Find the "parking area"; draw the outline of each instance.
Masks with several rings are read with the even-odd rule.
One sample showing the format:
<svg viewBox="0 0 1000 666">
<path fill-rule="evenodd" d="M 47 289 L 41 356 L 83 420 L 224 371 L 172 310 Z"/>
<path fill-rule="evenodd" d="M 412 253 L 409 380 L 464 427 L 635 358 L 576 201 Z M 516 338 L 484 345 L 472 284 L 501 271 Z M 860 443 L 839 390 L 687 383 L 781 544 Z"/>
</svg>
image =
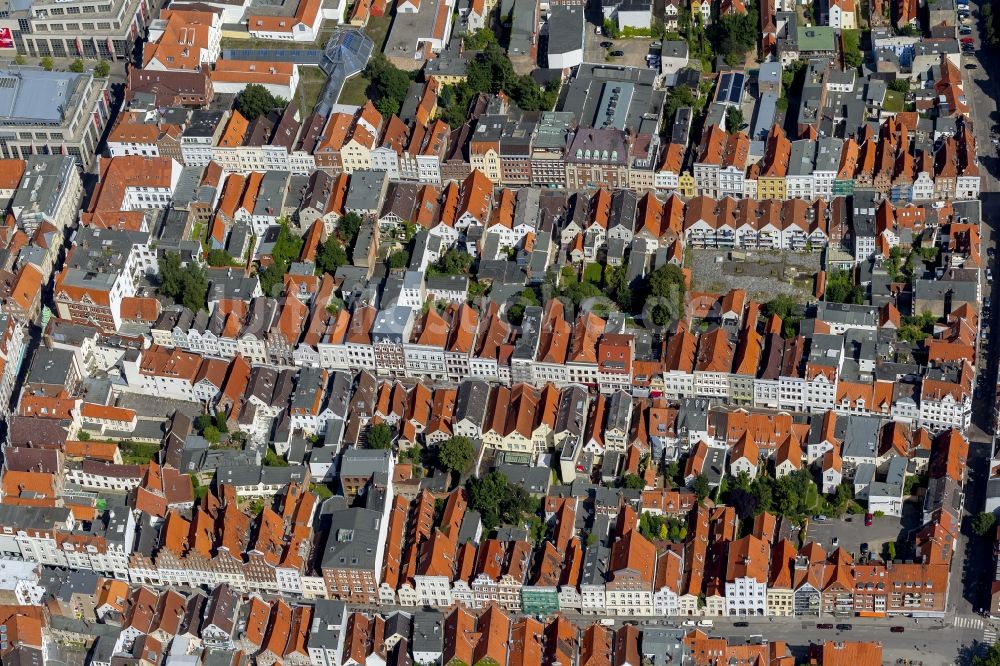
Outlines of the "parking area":
<svg viewBox="0 0 1000 666">
<path fill-rule="evenodd" d="M 646 57 L 651 51 L 651 44 L 655 41 L 650 38 L 612 39 L 606 36 L 595 34 L 595 25 L 587 22 L 585 33 L 584 61 L 590 63 L 603 63 L 644 68 L 648 67 Z M 622 51 L 623 55 L 615 58 L 609 54 L 616 51 Z M 600 45 L 605 42 L 611 43 L 612 47 L 606 48 Z M 660 49 L 654 49 L 658 53 Z"/>
<path fill-rule="evenodd" d="M 824 521 L 812 520 L 808 526 L 807 541 L 816 542 L 828 552 L 832 552 L 836 547 L 841 547 L 857 558 L 861 552 L 861 544 L 867 543 L 869 551 L 878 556 L 882 551 L 883 544 L 898 541 L 904 543 L 909 541 L 907 535 L 911 529 L 920 526 L 920 506 L 918 502 L 908 501 L 903 504 L 903 517 L 885 516 L 874 516 L 871 527 L 866 527 L 864 514 L 850 515 L 837 519 L 832 518 Z M 902 551 L 897 551 L 897 558 L 905 556 Z M 837 546 L 833 545 L 837 538 Z"/>
</svg>

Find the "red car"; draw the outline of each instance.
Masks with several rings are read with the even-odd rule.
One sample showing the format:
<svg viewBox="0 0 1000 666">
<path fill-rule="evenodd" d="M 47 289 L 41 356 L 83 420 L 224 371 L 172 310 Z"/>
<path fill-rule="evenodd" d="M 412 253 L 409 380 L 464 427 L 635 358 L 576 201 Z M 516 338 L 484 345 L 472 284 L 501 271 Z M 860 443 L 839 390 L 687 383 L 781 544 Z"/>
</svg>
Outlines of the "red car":
<svg viewBox="0 0 1000 666">
<path fill-rule="evenodd" d="M 969 37 L 965 37 L 960 39 L 961 43 L 966 44 L 973 44 L 974 42 L 973 38 Z"/>
<path fill-rule="evenodd" d="M 868 527 L 872 526 L 873 522 L 873 514 L 869 513 L 866 513 L 865 518 L 865 526 Z"/>
</svg>

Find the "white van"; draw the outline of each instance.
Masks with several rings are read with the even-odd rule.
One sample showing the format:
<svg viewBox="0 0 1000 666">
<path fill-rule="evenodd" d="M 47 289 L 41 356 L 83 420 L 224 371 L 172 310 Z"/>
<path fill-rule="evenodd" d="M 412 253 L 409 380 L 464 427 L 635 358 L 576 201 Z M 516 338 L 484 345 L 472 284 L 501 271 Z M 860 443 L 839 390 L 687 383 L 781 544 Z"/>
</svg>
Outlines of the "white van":
<svg viewBox="0 0 1000 666">
<path fill-rule="evenodd" d="M 700 620 L 697 625 L 700 627 L 705 627 L 709 628 L 714 627 L 714 622 L 711 620 L 706 620 L 708 619 L 704 620 Z"/>
</svg>

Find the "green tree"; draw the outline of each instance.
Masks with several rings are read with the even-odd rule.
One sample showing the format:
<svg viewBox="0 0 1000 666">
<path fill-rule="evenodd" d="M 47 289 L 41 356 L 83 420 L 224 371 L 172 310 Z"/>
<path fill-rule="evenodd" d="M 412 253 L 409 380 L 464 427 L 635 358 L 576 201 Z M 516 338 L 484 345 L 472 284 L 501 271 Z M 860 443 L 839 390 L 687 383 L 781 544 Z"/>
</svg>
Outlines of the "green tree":
<svg viewBox="0 0 1000 666">
<path fill-rule="evenodd" d="M 538 297 L 534 290 L 529 288 L 524 288 L 518 295 L 514 303 L 507 309 L 507 317 L 510 322 L 519 326 L 523 318 L 524 308 L 531 306 L 536 306 L 540 305 Z"/>
<path fill-rule="evenodd" d="M 69 71 L 76 73 L 82 73 L 84 70 L 84 62 L 81 58 L 77 58 L 69 65 Z"/>
<path fill-rule="evenodd" d="M 281 289 L 285 275 L 288 271 L 291 262 L 296 260 L 300 257 L 304 240 L 292 232 L 287 221 L 282 219 L 279 226 L 279 232 L 272 247 L 270 256 L 271 262 L 262 272 L 258 273 L 262 291 L 267 295 L 277 296 Z"/>
<path fill-rule="evenodd" d="M 708 480 L 702 473 L 695 478 L 692 484 L 692 488 L 697 498 L 699 503 L 705 500 L 708 496 L 710 492 L 710 488 Z"/>
<path fill-rule="evenodd" d="M 624 312 L 631 313 L 633 310 L 633 295 L 627 277 L 627 270 L 625 265 L 620 264 L 608 268 L 605 273 L 605 292 L 618 306 Z"/>
<path fill-rule="evenodd" d="M 277 454 L 274 448 L 269 447 L 263 458 L 263 465 L 271 467 L 286 467 L 290 465 L 284 458 Z"/>
<path fill-rule="evenodd" d="M 52 71 L 54 68 L 54 62 L 52 58 L 48 56 L 43 56 L 40 61 L 40 64 L 45 71 Z"/>
<path fill-rule="evenodd" d="M 648 295 L 653 298 L 649 314 L 653 323 L 660 326 L 667 325 L 682 312 L 686 287 L 686 279 L 680 268 L 673 264 L 665 264 L 652 272 L 648 278 Z"/>
<path fill-rule="evenodd" d="M 316 256 L 316 265 L 317 273 L 321 274 L 326 273 L 334 274 L 339 267 L 349 263 L 344 247 L 338 239 L 331 235 L 327 240 L 320 244 Z"/>
<path fill-rule="evenodd" d="M 367 439 L 368 447 L 372 449 L 387 449 L 391 447 L 393 434 L 390 426 L 385 423 L 378 423 L 370 428 Z"/>
<path fill-rule="evenodd" d="M 18 65 L 24 65 L 27 61 L 25 56 L 22 54 L 17 54 L 14 59 L 14 63 Z"/>
<path fill-rule="evenodd" d="M 785 295 L 779 295 L 764 304 L 764 312 L 766 317 L 777 316 L 783 321 L 782 335 L 786 338 L 794 337 L 797 333 L 799 323 L 802 318 L 802 314 L 798 304 L 792 297 Z"/>
<path fill-rule="evenodd" d="M 110 64 L 106 61 L 102 59 L 97 64 L 94 69 L 94 75 L 99 78 L 107 78 L 110 72 Z"/>
<path fill-rule="evenodd" d="M 726 132 L 731 135 L 736 134 L 741 128 L 744 122 L 744 117 L 741 108 L 737 106 L 727 106 L 725 117 Z"/>
<path fill-rule="evenodd" d="M 357 213 L 351 212 L 341 217 L 338 222 L 337 229 L 338 235 L 345 248 L 350 248 L 354 245 L 364 220 Z"/>
<path fill-rule="evenodd" d="M 885 544 L 885 554 L 887 561 L 894 561 L 896 558 L 896 545 L 894 541 L 890 541 Z"/>
<path fill-rule="evenodd" d="M 379 112 L 386 117 L 397 114 L 406 98 L 410 84 L 412 80 L 408 73 L 396 67 L 379 51 L 369 61 L 364 71 L 364 76 L 371 82 L 368 91 L 370 96 Z"/>
<path fill-rule="evenodd" d="M 483 92 L 495 94 L 501 92 L 507 93 L 520 109 L 527 111 L 552 110 L 558 97 L 558 82 L 554 82 L 543 89 L 528 75 L 518 75 L 514 70 L 508 55 L 496 44 L 490 44 L 468 64 L 466 74 L 469 99 L 477 93 Z"/>
<path fill-rule="evenodd" d="M 852 69 L 858 68 L 863 62 L 863 57 L 860 47 L 860 31 L 857 29 L 841 29 L 841 39 L 845 65 Z"/>
<path fill-rule="evenodd" d="M 173 298 L 175 302 L 184 306 L 195 312 L 205 307 L 208 287 L 207 276 L 202 268 L 193 264 L 186 267 L 182 267 L 179 254 L 169 252 L 159 259 L 160 283 L 160 291 L 163 295 Z"/>
<path fill-rule="evenodd" d="M 208 414 L 202 413 L 195 419 L 194 423 L 194 427 L 196 431 L 200 433 L 210 426 L 214 423 L 213 418 Z"/>
<path fill-rule="evenodd" d="M 723 16 L 712 26 L 711 35 L 716 46 L 718 52 L 724 55 L 728 63 L 733 65 L 742 63 L 746 53 L 755 47 L 758 34 L 757 26 L 758 22 L 756 8 L 754 10 L 745 14 L 730 14 Z"/>
<path fill-rule="evenodd" d="M 621 487 L 628 489 L 639 490 L 645 488 L 645 483 L 642 477 L 631 473 L 627 473 L 621 477 Z"/>
<path fill-rule="evenodd" d="M 977 654 L 973 656 L 971 662 L 973 666 L 1000 666 L 1000 643 L 989 646 L 984 654 Z M 981 5 L 981 11 L 989 7 L 988 3 Z"/>
<path fill-rule="evenodd" d="M 214 418 L 214 424 L 217 429 L 222 433 L 228 432 L 228 426 L 226 417 L 225 413 L 221 411 L 216 411 Z"/>
<path fill-rule="evenodd" d="M 221 434 L 218 428 L 217 429 L 214 425 L 210 425 L 204 429 L 202 435 L 206 440 L 212 444 L 217 444 L 221 438 Z"/>
<path fill-rule="evenodd" d="M 470 499 L 470 506 L 480 513 L 484 529 L 488 534 L 501 524 L 521 524 L 526 514 L 532 515 L 537 512 L 539 504 L 523 487 L 510 483 L 506 476 L 496 470 L 483 477 L 469 479 L 466 485 Z"/>
<path fill-rule="evenodd" d="M 428 269 L 428 275 L 432 276 L 439 275 L 459 275 L 468 273 L 472 264 L 472 256 L 466 252 L 453 248 L 449 248 L 439 259 L 436 263 L 431 265 Z"/>
<path fill-rule="evenodd" d="M 206 255 L 206 262 L 211 266 L 219 266 L 223 267 L 233 265 L 234 259 L 229 253 L 221 249 L 210 249 Z"/>
<path fill-rule="evenodd" d="M 489 28 L 482 28 L 474 33 L 466 34 L 463 38 L 463 42 L 466 49 L 472 51 L 479 51 L 484 49 L 491 44 L 496 44 L 497 40 L 493 31 Z"/>
<path fill-rule="evenodd" d="M 991 512 L 982 512 L 977 514 L 973 521 L 972 527 L 975 534 L 981 537 L 985 537 L 991 534 L 996 524 L 996 516 Z"/>
<path fill-rule="evenodd" d="M 864 289 L 853 283 L 852 274 L 848 271 L 837 270 L 828 272 L 824 299 L 828 302 L 855 304 L 861 304 L 864 300 Z"/>
<path fill-rule="evenodd" d="M 439 447 L 437 459 L 439 464 L 444 470 L 462 473 L 466 471 L 471 463 L 474 455 L 474 449 L 472 443 L 468 438 L 461 436 L 453 436 L 442 443 Z"/>
<path fill-rule="evenodd" d="M 908 78 L 903 77 L 890 80 L 887 85 L 888 89 L 897 92 L 905 94 L 909 92 L 910 88 L 910 83 Z"/>
<path fill-rule="evenodd" d="M 263 85 L 252 83 L 247 85 L 239 95 L 236 104 L 237 109 L 248 121 L 252 121 L 268 113 L 279 106 L 279 100 L 269 91 Z"/>
<path fill-rule="evenodd" d="M 392 253 L 388 257 L 388 263 L 390 268 L 395 269 L 400 269 L 405 267 L 409 264 L 410 258 L 410 254 L 407 250 L 403 249 Z"/>
<path fill-rule="evenodd" d="M 679 108 L 686 107 L 695 107 L 698 101 L 692 89 L 683 85 L 672 87 L 666 98 L 664 108 L 664 119 L 666 123 L 672 123 Z"/>
</svg>

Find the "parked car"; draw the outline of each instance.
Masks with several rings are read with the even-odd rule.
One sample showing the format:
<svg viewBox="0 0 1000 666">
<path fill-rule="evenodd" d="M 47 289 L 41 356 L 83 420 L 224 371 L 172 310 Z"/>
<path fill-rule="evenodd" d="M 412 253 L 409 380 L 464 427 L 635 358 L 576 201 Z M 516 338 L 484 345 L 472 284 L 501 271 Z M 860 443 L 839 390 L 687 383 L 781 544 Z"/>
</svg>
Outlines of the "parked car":
<svg viewBox="0 0 1000 666">
<path fill-rule="evenodd" d="M 898 626 L 892 626 L 889 630 L 893 633 L 903 633 L 906 629 L 902 626 L 900 626 L 896 625 Z"/>
<path fill-rule="evenodd" d="M 820 623 L 816 625 L 817 630 L 818 629 L 833 629 L 834 625 L 831 623 Z"/>
<path fill-rule="evenodd" d="M 603 41 L 599 43 L 601 47 L 607 49 L 611 48 L 613 46 L 613 42 L 607 41 Z"/>
<path fill-rule="evenodd" d="M 860 544 L 860 550 L 861 554 L 866 554 L 869 550 L 869 544 L 866 542 L 864 542 Z"/>
<path fill-rule="evenodd" d="M 699 627 L 709 627 L 709 628 L 714 626 L 714 621 L 705 619 L 707 620 L 701 620 L 697 623 Z"/>
<path fill-rule="evenodd" d="M 853 626 L 850 624 L 842 623 L 836 625 L 836 628 L 841 631 L 849 631 L 853 629 Z"/>
<path fill-rule="evenodd" d="M 970 45 L 974 44 L 974 39 L 970 37 L 965 37 L 960 39 L 961 44 L 968 44 Z"/>
<path fill-rule="evenodd" d="M 970 26 L 962 26 L 958 32 L 962 35 L 970 35 L 972 34 L 972 30 Z"/>
<path fill-rule="evenodd" d="M 749 623 L 745 621 L 739 621 L 734 623 L 734 627 L 749 627 Z"/>
<path fill-rule="evenodd" d="M 831 543 L 833 549 L 836 549 L 839 545 L 839 537 L 834 536 Z"/>
<path fill-rule="evenodd" d="M 687 620 L 682 623 L 683 626 L 689 627 L 693 627 L 697 625 L 697 623 L 693 620 Z"/>
<path fill-rule="evenodd" d="M 615 50 L 609 54 L 613 57 L 622 57 L 625 55 L 623 50 Z"/>
<path fill-rule="evenodd" d="M 873 514 L 871 513 L 866 513 L 865 516 L 865 526 L 868 527 L 872 526 L 873 522 Z"/>
<path fill-rule="evenodd" d="M 988 267 L 986 270 L 986 278 L 987 282 L 991 283 L 992 281 L 992 272 L 991 268 Z"/>
<path fill-rule="evenodd" d="M 995 248 L 991 246 L 987 248 L 987 254 L 988 258 L 992 260 L 994 258 L 995 254 Z"/>
</svg>

